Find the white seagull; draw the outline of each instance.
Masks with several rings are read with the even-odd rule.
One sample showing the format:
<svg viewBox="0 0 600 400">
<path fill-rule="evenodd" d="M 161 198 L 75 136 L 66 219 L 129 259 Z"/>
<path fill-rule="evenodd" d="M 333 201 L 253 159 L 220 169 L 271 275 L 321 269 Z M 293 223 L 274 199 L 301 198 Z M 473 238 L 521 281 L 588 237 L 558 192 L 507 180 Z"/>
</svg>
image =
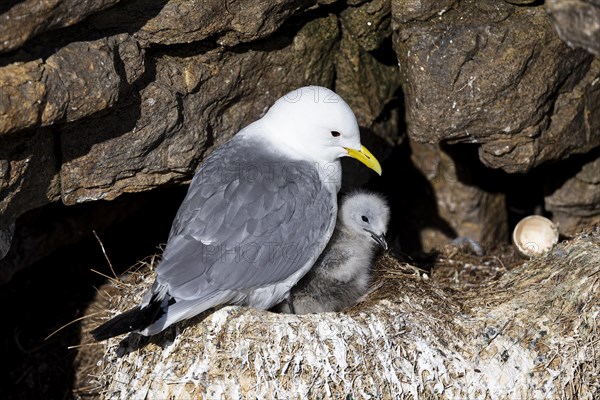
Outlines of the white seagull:
<svg viewBox="0 0 600 400">
<path fill-rule="evenodd" d="M 173 223 L 162 259 L 156 270 L 156 280 L 137 307 L 116 316 L 91 332 L 96 341 L 133 331 L 148 336 L 161 332 L 170 325 L 222 304 L 236 304 L 268 309 L 286 299 L 292 287 L 307 273 L 327 244 L 336 226 L 337 196 L 341 182 L 341 157 L 351 156 L 381 175 L 381 166 L 374 156 L 361 144 L 358 124 L 352 110 L 340 96 L 325 87 L 309 86 L 292 91 L 276 101 L 264 117 L 247 126 L 207 157 L 195 175 Z"/>
</svg>

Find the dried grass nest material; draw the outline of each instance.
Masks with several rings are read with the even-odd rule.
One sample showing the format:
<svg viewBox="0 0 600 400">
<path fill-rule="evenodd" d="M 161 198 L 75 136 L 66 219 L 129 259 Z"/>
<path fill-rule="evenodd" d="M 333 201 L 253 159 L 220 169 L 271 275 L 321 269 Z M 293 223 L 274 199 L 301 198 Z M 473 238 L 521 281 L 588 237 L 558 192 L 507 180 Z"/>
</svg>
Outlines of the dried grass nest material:
<svg viewBox="0 0 600 400">
<path fill-rule="evenodd" d="M 82 346 L 79 360 L 77 395 L 101 398 L 175 398 L 347 398 L 474 398 L 600 398 L 600 336 L 598 330 L 600 275 L 600 228 L 558 245 L 547 255 L 526 262 L 497 279 L 463 291 L 439 287 L 433 280 L 424 279 L 420 271 L 389 256 L 382 257 L 377 264 L 378 273 L 373 289 L 361 303 L 345 312 L 308 315 L 281 315 L 249 308 L 228 306 L 177 325 L 148 340 L 135 335 Z M 149 264 L 127 276 L 124 281 L 101 288 L 90 314 L 109 306 L 111 311 L 87 320 L 83 328 L 83 343 L 92 342 L 87 332 L 105 319 L 136 304 L 153 279 Z"/>
</svg>

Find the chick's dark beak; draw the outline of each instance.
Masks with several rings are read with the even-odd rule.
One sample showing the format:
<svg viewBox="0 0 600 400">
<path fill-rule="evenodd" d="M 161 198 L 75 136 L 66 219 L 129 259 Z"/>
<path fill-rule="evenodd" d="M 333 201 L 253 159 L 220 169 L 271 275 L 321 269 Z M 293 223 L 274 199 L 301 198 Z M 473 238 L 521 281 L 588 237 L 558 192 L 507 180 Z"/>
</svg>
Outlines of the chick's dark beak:
<svg viewBox="0 0 600 400">
<path fill-rule="evenodd" d="M 383 233 L 379 235 L 376 234 L 372 231 L 367 229 L 363 229 L 366 231 L 370 234 L 373 240 L 382 247 L 384 251 L 388 250 L 388 245 L 385 239 L 385 233 Z"/>
</svg>

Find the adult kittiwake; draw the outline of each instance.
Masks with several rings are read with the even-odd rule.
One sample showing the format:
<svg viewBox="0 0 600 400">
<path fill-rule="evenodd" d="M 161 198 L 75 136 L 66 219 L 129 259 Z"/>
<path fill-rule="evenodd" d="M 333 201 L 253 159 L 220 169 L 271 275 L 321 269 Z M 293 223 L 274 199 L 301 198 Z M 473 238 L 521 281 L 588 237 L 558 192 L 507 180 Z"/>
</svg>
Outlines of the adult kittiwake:
<svg viewBox="0 0 600 400">
<path fill-rule="evenodd" d="M 237 304 L 267 309 L 287 298 L 291 289 L 309 270 L 325 247 L 334 230 L 337 211 L 337 195 L 341 182 L 341 157 L 350 155 L 381 175 L 380 163 L 360 142 L 359 128 L 354 114 L 342 98 L 326 87 L 308 86 L 293 91 L 278 99 L 262 118 L 244 128 L 205 159 L 196 173 L 174 220 L 161 261 L 156 269 L 156 280 L 138 306 L 113 318 L 91 332 L 97 341 L 132 331 L 151 336 L 177 322 L 194 316 L 210 308 L 225 304 Z"/>
<path fill-rule="evenodd" d="M 311 269 L 292 290 L 289 299 L 280 304 L 275 310 L 282 312 L 301 314 L 334 311 L 340 311 L 355 304 L 358 299 L 367 292 L 370 281 L 372 263 L 378 246 L 387 249 L 385 238 L 390 213 L 388 204 L 380 195 L 365 191 L 358 191 L 345 196 L 340 208 L 336 228 L 327 246 Z"/>
</svg>

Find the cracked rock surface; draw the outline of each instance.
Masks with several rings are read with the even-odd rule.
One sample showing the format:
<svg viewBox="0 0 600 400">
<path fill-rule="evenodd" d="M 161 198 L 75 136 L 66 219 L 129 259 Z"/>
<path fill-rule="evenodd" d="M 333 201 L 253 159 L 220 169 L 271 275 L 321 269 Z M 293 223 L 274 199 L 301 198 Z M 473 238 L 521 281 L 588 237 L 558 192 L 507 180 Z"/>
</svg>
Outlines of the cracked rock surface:
<svg viewBox="0 0 600 400">
<path fill-rule="evenodd" d="M 407 19 L 403 14 L 394 14 L 394 47 L 398 56 L 406 99 L 407 134 L 413 139 L 424 142 L 472 143 L 478 146 L 481 161 L 488 167 L 524 173 L 546 162 L 564 159 L 574 154 L 587 152 L 600 144 L 600 136 L 597 125 L 600 118 L 600 101 L 597 82 L 600 72 L 593 56 L 584 50 L 571 48 L 558 37 L 544 7 L 519 7 L 507 3 L 485 0 L 481 1 L 465 1 L 446 7 L 438 4 L 434 10 L 423 10 Z M 399 1 L 398 13 L 407 6 Z"/>
</svg>

